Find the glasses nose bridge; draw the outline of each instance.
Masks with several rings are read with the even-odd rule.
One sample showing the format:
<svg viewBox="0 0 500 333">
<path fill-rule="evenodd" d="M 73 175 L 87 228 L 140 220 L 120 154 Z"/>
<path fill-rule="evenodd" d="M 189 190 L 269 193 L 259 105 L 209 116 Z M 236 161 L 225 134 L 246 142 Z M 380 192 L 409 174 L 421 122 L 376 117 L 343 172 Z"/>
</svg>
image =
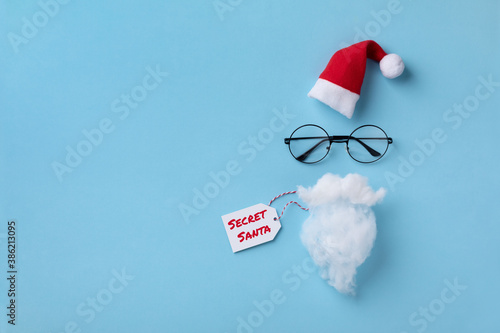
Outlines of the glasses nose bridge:
<svg viewBox="0 0 500 333">
<path fill-rule="evenodd" d="M 330 136 L 329 139 L 330 143 L 347 143 L 350 137 L 351 136 Z"/>
</svg>

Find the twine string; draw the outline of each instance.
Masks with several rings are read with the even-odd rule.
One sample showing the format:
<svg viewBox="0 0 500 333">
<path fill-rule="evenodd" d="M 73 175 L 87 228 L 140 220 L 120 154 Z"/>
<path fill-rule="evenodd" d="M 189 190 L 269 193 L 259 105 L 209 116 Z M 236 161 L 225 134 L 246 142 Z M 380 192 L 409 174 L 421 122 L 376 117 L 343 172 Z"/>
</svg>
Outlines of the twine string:
<svg viewBox="0 0 500 333">
<path fill-rule="evenodd" d="M 285 210 L 288 206 L 289 205 L 293 203 L 294 204 L 295 204 L 303 210 L 306 211 L 310 210 L 309 209 L 302 206 L 297 202 L 292 200 L 293 201 L 289 201 L 284 207 L 281 213 L 278 217 L 277 219 L 280 220 L 283 215 Z M 272 202 L 281 197 L 285 195 L 292 194 L 296 193 L 296 191 L 288 191 L 290 192 L 285 192 L 276 196 L 269 202 L 268 206 L 271 206 Z"/>
</svg>

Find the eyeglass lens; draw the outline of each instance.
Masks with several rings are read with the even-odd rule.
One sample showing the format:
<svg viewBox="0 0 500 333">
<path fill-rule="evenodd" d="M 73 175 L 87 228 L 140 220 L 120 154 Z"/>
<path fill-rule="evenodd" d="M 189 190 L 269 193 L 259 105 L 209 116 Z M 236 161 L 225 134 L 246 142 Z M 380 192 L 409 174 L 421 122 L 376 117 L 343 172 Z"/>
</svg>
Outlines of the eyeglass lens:
<svg viewBox="0 0 500 333">
<path fill-rule="evenodd" d="M 328 137 L 328 133 L 320 127 L 315 125 L 304 125 L 295 130 L 290 137 L 289 149 L 292 155 L 301 162 L 306 163 L 315 163 L 323 159 L 328 154 L 330 146 L 330 142 Z"/>
<path fill-rule="evenodd" d="M 366 125 L 358 128 L 351 134 L 347 144 L 347 149 L 350 156 L 357 161 L 363 163 L 370 163 L 379 159 L 384 155 L 388 148 L 388 138 L 385 132 L 377 126 L 370 125 Z"/>
</svg>

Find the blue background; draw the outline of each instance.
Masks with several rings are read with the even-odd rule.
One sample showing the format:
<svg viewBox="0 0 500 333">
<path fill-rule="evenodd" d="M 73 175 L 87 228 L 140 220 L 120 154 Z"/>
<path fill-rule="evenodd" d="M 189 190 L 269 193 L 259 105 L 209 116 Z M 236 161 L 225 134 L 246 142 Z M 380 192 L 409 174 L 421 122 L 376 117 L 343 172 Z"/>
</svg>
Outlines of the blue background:
<svg viewBox="0 0 500 333">
<path fill-rule="evenodd" d="M 2 277 L 1 332 L 255 332 L 492 332 L 500 328 L 495 315 L 500 291 L 498 280 L 500 271 L 498 142 L 500 86 L 485 88 L 478 77 L 500 82 L 500 3 L 496 1 L 402 1 L 393 9 L 393 1 L 168 1 L 70 2 L 51 7 L 52 16 L 44 15 L 39 2 L 2 0 L 0 4 L 0 142 L 2 269 L 5 273 L 7 220 L 17 220 L 17 326 L 6 324 L 7 283 Z M 233 255 L 220 216 L 270 199 L 299 185 L 312 186 L 326 171 L 342 175 L 353 172 L 367 176 L 372 187 L 389 189 L 384 202 L 374 208 L 379 232 L 371 255 L 358 271 L 357 297 L 341 295 L 307 266 L 309 256 L 299 238 L 301 226 L 308 214 L 294 206 L 287 208 L 280 233 L 274 241 Z M 382 76 L 376 63 L 369 61 L 360 100 L 351 121 L 306 95 L 334 52 L 360 37 L 374 39 L 388 51 L 400 54 L 408 67 L 401 77 L 390 81 Z M 303 123 L 318 123 L 330 133 L 347 134 L 360 125 L 371 123 L 381 126 L 394 140 L 385 158 L 370 166 L 354 162 L 338 144 L 327 159 L 316 165 L 303 165 L 292 158 L 282 139 Z M 104 118 L 110 120 L 112 129 L 74 169 L 58 178 L 52 164 L 65 162 L 67 150 L 86 140 L 82 131 L 96 129 Z M 112 107 L 112 103 L 142 86 L 148 67 L 169 73 L 127 116 Z M 424 156 L 416 142 L 430 140 L 435 129 L 442 130 L 446 138 Z M 237 161 L 237 172 L 214 189 L 212 176 L 226 169 L 228 161 Z M 463 117 L 449 111 L 455 104 L 479 102 Z M 268 130 L 276 111 L 291 114 L 274 132 Z M 111 293 L 119 284 L 114 276 L 124 270 L 128 278 L 120 292 Z M 212 197 L 193 205 L 197 193 L 209 186 Z M 98 297 L 106 304 L 93 312 L 87 302 Z M 23 37 L 23 26 L 36 20 L 40 26 Z M 266 140 L 250 153 L 252 139 L 260 134 Z M 448 282 L 468 287 L 450 294 Z M 281 295 L 279 304 L 268 305 L 273 292 Z M 289 198 L 282 198 L 272 205 L 280 210 Z M 192 210 L 187 218 L 180 211 L 188 205 Z M 489 96 L 475 100 L 476 89 Z M 14 34 L 25 40 L 18 44 L 12 41 Z"/>
</svg>

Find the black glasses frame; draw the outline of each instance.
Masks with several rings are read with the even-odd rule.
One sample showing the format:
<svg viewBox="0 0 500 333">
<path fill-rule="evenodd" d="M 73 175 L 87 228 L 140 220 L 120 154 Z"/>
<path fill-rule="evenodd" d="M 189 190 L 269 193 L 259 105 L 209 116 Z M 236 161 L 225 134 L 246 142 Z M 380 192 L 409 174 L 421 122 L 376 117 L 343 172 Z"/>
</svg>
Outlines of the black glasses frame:
<svg viewBox="0 0 500 333">
<path fill-rule="evenodd" d="M 319 162 L 325 158 L 330 151 L 331 145 L 333 143 L 346 143 L 346 150 L 351 158 L 360 163 L 368 164 L 376 161 L 383 157 L 388 150 L 389 144 L 393 144 L 393 139 L 387 136 L 386 132 L 378 126 L 369 124 L 361 126 L 352 131 L 350 135 L 334 136 L 330 136 L 324 128 L 314 124 L 307 124 L 299 127 L 291 134 L 289 138 L 284 138 L 284 143 L 288 145 L 291 155 L 300 162 L 308 164 L 313 164 Z M 303 139 L 322 139 L 308 150 L 299 156 L 295 156 L 292 151 L 290 145 L 290 141 L 295 140 L 300 140 Z M 361 161 L 352 156 L 349 150 L 349 140 L 354 140 L 367 150 L 370 155 L 377 158 L 372 161 Z M 386 136 L 383 138 L 361 138 L 352 136 L 356 131 L 365 127 L 374 127 L 379 129 Z M 325 132 L 326 136 L 312 137 L 298 137 L 294 138 L 293 134 L 305 126 L 315 126 Z M 328 140 L 330 142 L 327 148 L 328 152 L 319 160 L 312 162 L 305 162 L 304 160 L 321 144 Z M 388 143 L 383 153 L 377 151 L 362 141 L 362 140 L 387 140 Z"/>
</svg>

